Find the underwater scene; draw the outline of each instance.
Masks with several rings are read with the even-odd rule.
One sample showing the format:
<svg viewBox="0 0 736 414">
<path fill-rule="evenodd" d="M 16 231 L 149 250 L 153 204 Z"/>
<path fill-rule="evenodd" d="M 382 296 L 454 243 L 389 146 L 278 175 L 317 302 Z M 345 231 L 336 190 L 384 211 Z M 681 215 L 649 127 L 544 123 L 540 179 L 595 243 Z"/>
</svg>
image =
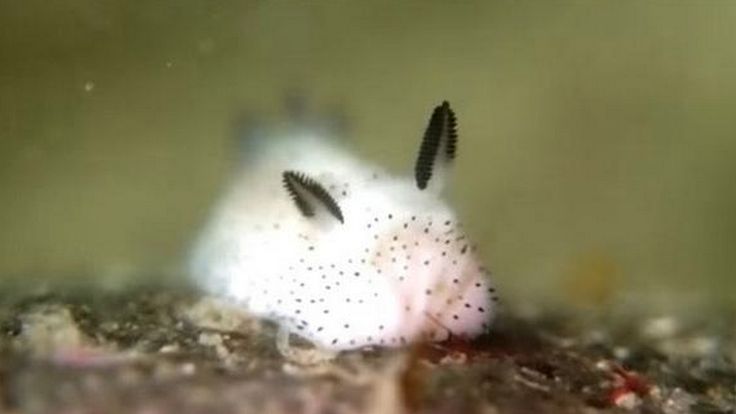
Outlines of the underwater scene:
<svg viewBox="0 0 736 414">
<path fill-rule="evenodd" d="M 0 2 L 0 406 L 0 412 L 17 413 L 615 413 L 736 413 L 736 21 L 736 3 L 721 1 L 327 1 L 194 0 L 137 2 L 74 0 L 59 2 Z"/>
</svg>

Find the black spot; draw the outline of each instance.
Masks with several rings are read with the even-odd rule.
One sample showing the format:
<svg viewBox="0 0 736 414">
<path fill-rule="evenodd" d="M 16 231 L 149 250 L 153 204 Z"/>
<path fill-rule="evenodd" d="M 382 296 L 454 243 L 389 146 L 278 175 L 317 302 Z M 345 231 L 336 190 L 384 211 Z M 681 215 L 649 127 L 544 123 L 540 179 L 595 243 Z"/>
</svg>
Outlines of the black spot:
<svg viewBox="0 0 736 414">
<path fill-rule="evenodd" d="M 432 294 L 432 290 L 430 289 L 426 289 L 425 292 L 426 295 L 430 295 Z"/>
<path fill-rule="evenodd" d="M 455 284 L 458 284 L 459 283 L 459 279 L 455 278 L 452 282 Z"/>
<path fill-rule="evenodd" d="M 337 343 L 338 339 L 334 338 L 336 339 L 333 339 L 331 343 L 333 344 L 333 345 Z"/>
<path fill-rule="evenodd" d="M 475 283 L 475 287 L 481 287 L 481 283 L 477 282 Z"/>
<path fill-rule="evenodd" d="M 348 329 L 349 328 L 349 324 L 344 324 L 344 328 Z"/>
<path fill-rule="evenodd" d="M 484 313 L 485 312 L 484 308 L 480 307 L 477 308 L 480 313 Z"/>
<path fill-rule="evenodd" d="M 460 319 L 459 318 L 459 316 L 457 315 L 453 315 L 453 319 L 456 320 Z"/>
</svg>

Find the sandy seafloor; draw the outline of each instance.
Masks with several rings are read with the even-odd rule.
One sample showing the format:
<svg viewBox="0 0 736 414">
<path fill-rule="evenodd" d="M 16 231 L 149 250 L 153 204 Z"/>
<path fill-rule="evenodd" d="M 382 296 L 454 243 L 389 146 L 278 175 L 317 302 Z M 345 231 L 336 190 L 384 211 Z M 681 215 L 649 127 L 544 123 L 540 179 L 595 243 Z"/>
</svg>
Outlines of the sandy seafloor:
<svg viewBox="0 0 736 414">
<path fill-rule="evenodd" d="M 292 340 L 293 350 L 286 356 L 276 348 L 276 329 L 272 324 L 257 321 L 228 306 L 188 291 L 159 288 L 137 288 L 107 293 L 78 291 L 33 294 L 3 294 L 0 303 L 0 412 L 17 413 L 534 413 L 640 412 L 645 413 L 736 413 L 736 318 L 732 309 L 716 309 L 674 315 L 652 314 L 632 306 L 612 306 L 605 311 L 524 306 L 506 307 L 490 333 L 471 342 L 429 344 L 402 350 L 369 349 L 344 353 L 325 361 L 307 345 Z"/>
</svg>

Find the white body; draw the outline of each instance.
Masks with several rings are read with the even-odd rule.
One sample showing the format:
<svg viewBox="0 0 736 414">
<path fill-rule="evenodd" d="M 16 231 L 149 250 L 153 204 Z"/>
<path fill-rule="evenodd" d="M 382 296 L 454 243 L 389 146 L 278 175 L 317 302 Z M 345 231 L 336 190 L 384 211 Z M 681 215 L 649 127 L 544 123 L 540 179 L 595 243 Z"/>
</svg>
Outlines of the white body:
<svg viewBox="0 0 736 414">
<path fill-rule="evenodd" d="M 495 311 L 495 291 L 452 212 L 439 198 L 438 192 L 420 191 L 410 178 L 390 178 L 379 168 L 363 163 L 324 140 L 314 137 L 298 137 L 263 146 L 257 155 L 247 162 L 231 184 L 230 190 L 219 203 L 192 256 L 190 271 L 204 290 L 232 299 L 254 314 L 274 320 L 291 332 L 307 338 L 322 348 L 341 350 L 371 345 L 397 346 L 421 340 L 444 340 L 451 335 L 471 337 L 486 331 Z M 300 171 L 319 181 L 343 210 L 344 224 L 324 211 L 313 217 L 303 217 L 282 185 L 281 175 L 286 170 Z"/>
</svg>

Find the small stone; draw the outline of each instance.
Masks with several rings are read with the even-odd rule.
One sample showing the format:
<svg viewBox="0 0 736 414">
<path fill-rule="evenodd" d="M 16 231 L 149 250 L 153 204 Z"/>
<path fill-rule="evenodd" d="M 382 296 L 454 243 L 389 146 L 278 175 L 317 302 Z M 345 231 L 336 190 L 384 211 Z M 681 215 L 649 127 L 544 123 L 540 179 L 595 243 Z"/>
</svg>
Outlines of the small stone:
<svg viewBox="0 0 736 414">
<path fill-rule="evenodd" d="M 695 398 L 690 394 L 680 388 L 675 388 L 664 402 L 662 406 L 664 414 L 683 414 L 691 412 L 691 407 L 695 402 Z"/>
<path fill-rule="evenodd" d="M 644 322 L 641 329 L 642 335 L 654 339 L 665 339 L 674 336 L 679 330 L 679 323 L 674 317 L 668 316 L 652 318 Z"/>
<path fill-rule="evenodd" d="M 618 407 L 628 410 L 632 410 L 638 407 L 642 402 L 640 398 L 633 392 L 627 391 L 617 396 L 613 399 L 613 403 Z"/>
<path fill-rule="evenodd" d="M 162 346 L 159 350 L 159 353 L 167 354 L 172 353 L 179 352 L 180 348 L 178 344 L 170 344 Z"/>
<path fill-rule="evenodd" d="M 196 372 L 196 366 L 194 363 L 188 362 L 190 363 L 185 363 L 180 366 L 180 372 L 184 375 L 190 376 L 195 374 Z"/>
<path fill-rule="evenodd" d="M 613 354 L 616 359 L 620 361 L 628 359 L 630 357 L 631 353 L 630 349 L 626 347 L 620 346 L 618 346 L 613 349 Z"/>
</svg>

